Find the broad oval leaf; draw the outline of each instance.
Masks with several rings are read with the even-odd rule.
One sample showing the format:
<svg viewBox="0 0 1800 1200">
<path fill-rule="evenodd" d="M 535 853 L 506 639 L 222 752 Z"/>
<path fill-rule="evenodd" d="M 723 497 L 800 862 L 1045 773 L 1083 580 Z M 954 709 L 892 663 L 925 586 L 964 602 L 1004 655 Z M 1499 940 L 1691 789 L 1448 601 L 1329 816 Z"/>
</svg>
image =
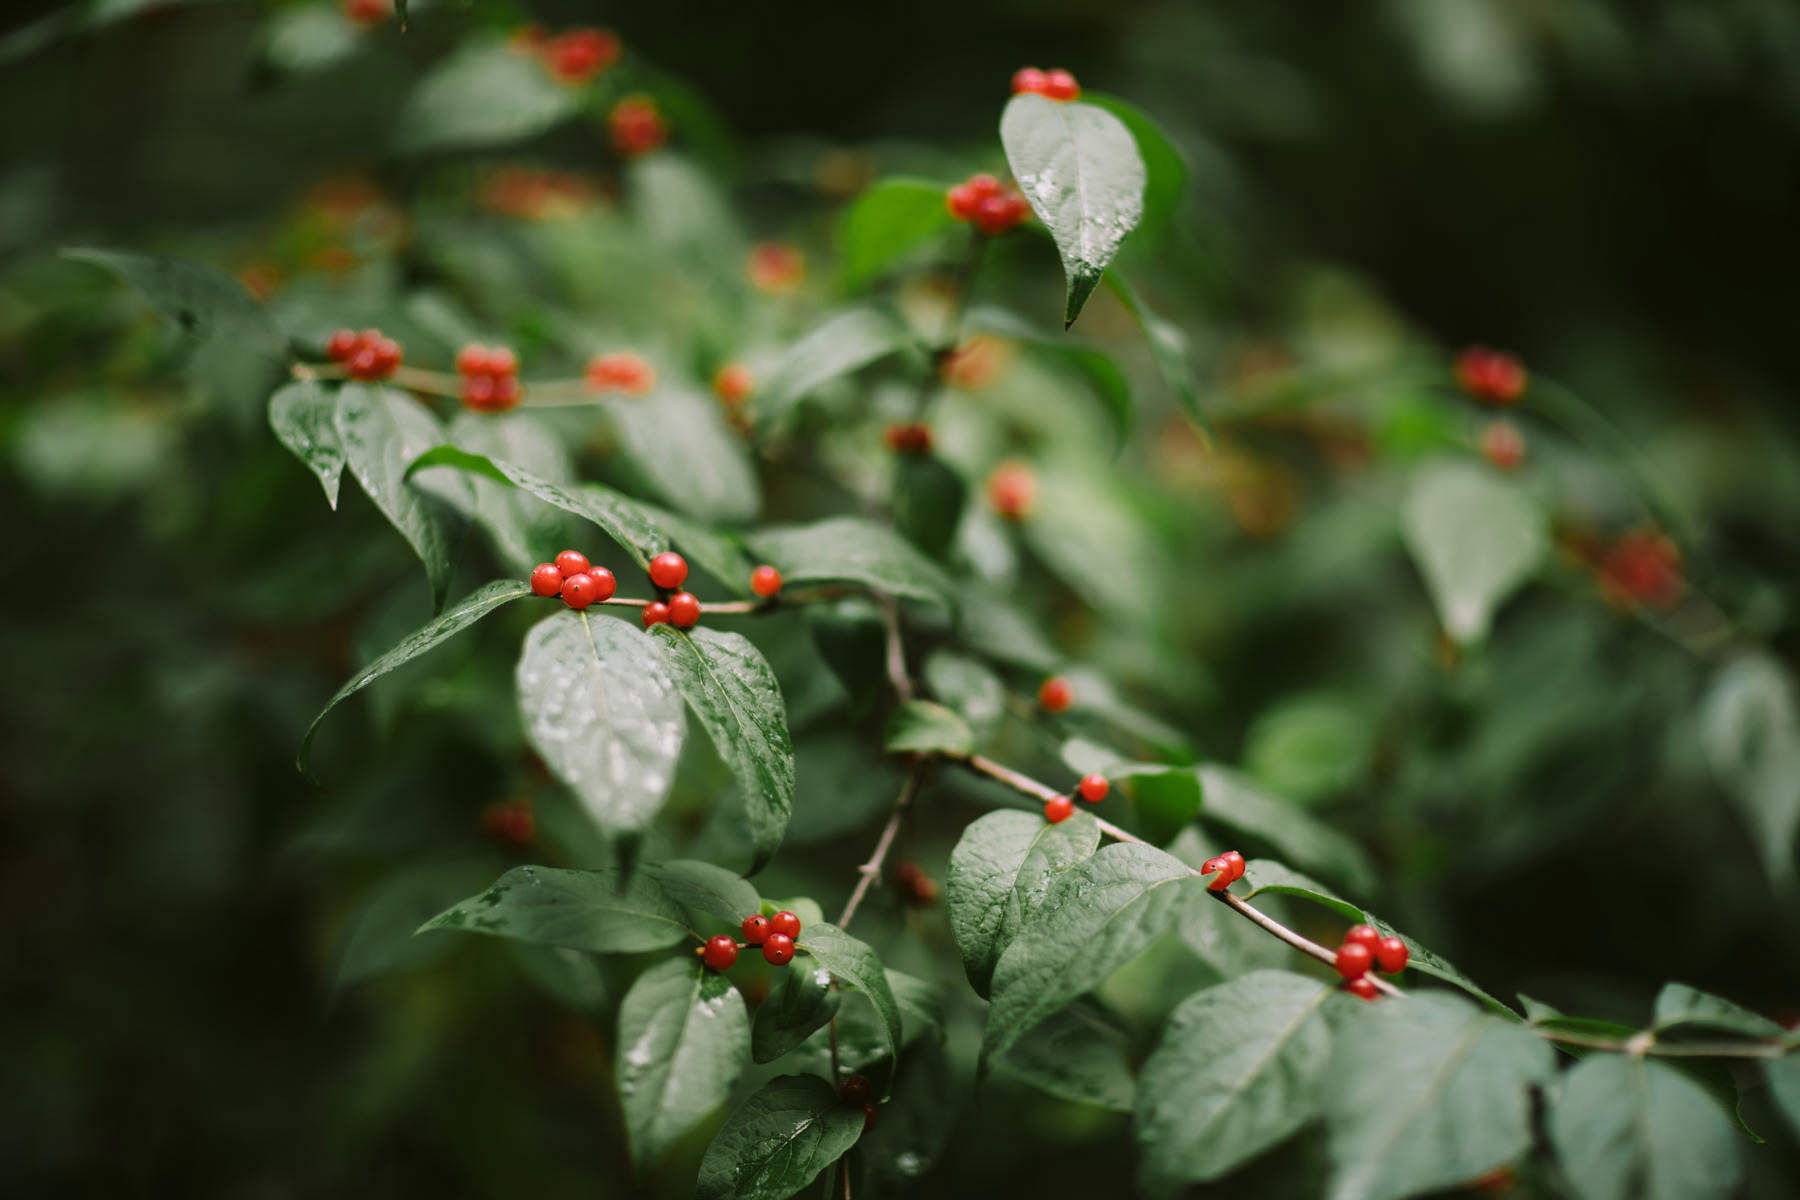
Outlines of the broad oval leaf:
<svg viewBox="0 0 1800 1200">
<path fill-rule="evenodd" d="M 1078 1002 L 1046 1019 L 1016 1042 L 1000 1061 L 1002 1070 L 1042 1091 L 1072 1101 L 1119 1112 L 1132 1112 L 1135 1082 L 1130 1065 L 1131 1048 L 1124 1032 L 1101 1017 L 1097 1006 L 1090 1007 Z"/>
<path fill-rule="evenodd" d="M 821 966 L 802 962 L 793 964 L 783 975 L 780 982 L 757 1009 L 752 1032 L 751 1055 L 756 1063 L 770 1062 L 801 1046 L 815 1032 L 824 1026 L 837 1014 L 842 1002 L 842 993 L 831 987 L 831 973 Z"/>
<path fill-rule="evenodd" d="M 1451 1187 L 1514 1161 L 1532 1145 L 1530 1089 L 1552 1074 L 1555 1054 L 1547 1042 L 1525 1029 L 1448 994 L 1413 994 L 1403 999 L 1360 1005 L 1334 1029 L 1334 1056 L 1319 1086 L 1333 1167 L 1327 1193 L 1331 1200 L 1383 1200 Z"/>
<path fill-rule="evenodd" d="M 296 765 L 303 770 L 315 734 L 324 717 L 343 700 L 388 673 L 422 655 L 456 635 L 499 607 L 532 594 L 528 584 L 517 580 L 496 580 L 485 585 L 450 606 L 438 616 L 376 659 L 345 683 L 329 700 L 310 724 L 298 751 Z"/>
<path fill-rule="evenodd" d="M 1098 826 L 1083 813 L 1053 825 L 1036 814 L 1003 809 L 980 817 L 966 827 L 951 855 L 945 893 L 949 921 L 971 985 L 979 995 L 988 996 L 994 968 L 1028 908 L 1040 903 L 1056 874 L 1095 853 L 1100 837 Z"/>
<path fill-rule="evenodd" d="M 681 387 L 665 386 L 648 395 L 619 397 L 605 407 L 620 435 L 624 451 L 650 488 L 665 502 L 700 519 L 739 523 L 754 519 L 761 509 L 761 488 L 743 439 L 726 424 L 719 403 Z"/>
<path fill-rule="evenodd" d="M 802 525 L 769 527 L 756 531 L 748 540 L 754 551 L 781 571 L 786 588 L 802 583 L 854 582 L 882 594 L 949 606 L 952 585 L 945 573 L 891 528 L 862 518 L 842 516 Z"/>
<path fill-rule="evenodd" d="M 454 906 L 422 925 L 419 932 L 453 929 L 572 949 L 606 953 L 633 953 L 659 949 L 699 936 L 687 926 L 681 909 L 656 882 L 642 875 L 624 879 L 612 870 L 585 871 L 526 866 L 511 869 L 486 890 Z"/>
<path fill-rule="evenodd" d="M 1144 1064 L 1136 1095 L 1135 1127 L 1146 1177 L 1154 1190 L 1217 1179 L 1298 1131 L 1317 1115 L 1319 1083 L 1330 1066 L 1331 1034 L 1323 1014 L 1333 990 L 1319 981 L 1280 970 L 1258 970 L 1192 995 L 1173 1012 L 1155 1049 Z"/>
<path fill-rule="evenodd" d="M 448 513 L 424 485 L 408 480 L 409 468 L 417 456 L 444 440 L 445 431 L 435 417 L 414 398 L 391 388 L 348 384 L 339 391 L 335 427 L 348 466 L 369 498 L 413 548 L 426 569 L 436 606 L 442 605 L 452 569 L 453 533 Z M 454 485 L 463 491 L 464 504 L 472 502 L 461 479 Z"/>
<path fill-rule="evenodd" d="M 1145 166 L 1146 182 L 1139 238 L 1134 244 L 1136 250 L 1154 249 L 1164 232 L 1178 215 L 1188 186 L 1190 170 L 1180 150 L 1157 122 L 1145 112 L 1119 97 L 1085 91 L 1084 101 L 1115 115 L 1130 131 Z"/>
<path fill-rule="evenodd" d="M 743 999 L 726 975 L 706 969 L 697 959 L 690 957 L 662 962 L 640 975 L 620 1004 L 615 1078 L 635 1164 L 640 1173 L 653 1166 L 673 1143 L 725 1102 L 744 1067 L 750 1040 L 749 1021 Z"/>
<path fill-rule="evenodd" d="M 642 868 L 661 884 L 672 897 L 692 914 L 706 913 L 737 928 L 746 917 L 761 912 L 761 900 L 755 888 L 736 873 L 712 863 L 698 860 L 675 860 L 666 863 L 646 864 Z"/>
<path fill-rule="evenodd" d="M 1197 902 L 1200 880 L 1186 864 L 1163 852 L 1142 844 L 1110 844 L 1055 878 L 1042 904 L 1002 953 L 994 973 L 982 1053 L 984 1063 L 1003 1053 L 1030 1028 L 1095 986 L 1172 927 L 1182 903 Z"/>
<path fill-rule="evenodd" d="M 1737 804 L 1754 833 L 1768 876 L 1779 883 L 1791 880 L 1795 872 L 1795 835 L 1800 829 L 1800 709 L 1792 676 L 1780 661 L 1766 651 L 1743 654 L 1722 668 L 1711 682 L 1699 713 L 1700 741 L 1708 763 L 1716 778 Z"/>
<path fill-rule="evenodd" d="M 932 754 L 967 755 L 973 752 L 973 734 L 967 723 L 957 712 L 931 701 L 911 700 L 900 703 L 890 717 L 883 734 L 886 752 L 896 754 Z"/>
<path fill-rule="evenodd" d="M 796 944 L 798 949 L 810 955 L 819 967 L 826 969 L 840 982 L 864 993 L 871 1001 L 880 1020 L 890 1054 L 897 1054 L 903 1035 L 900 1009 L 878 956 L 867 944 L 830 924 L 818 923 L 803 926 Z"/>
<path fill-rule="evenodd" d="M 318 477 L 332 509 L 336 509 L 345 455 L 336 428 L 336 395 L 326 393 L 315 381 L 304 380 L 288 384 L 270 398 L 268 412 L 271 427 L 281 442 Z"/>
<path fill-rule="evenodd" d="M 942 184 L 915 178 L 884 178 L 867 188 L 848 206 L 840 219 L 837 232 L 842 261 L 840 280 L 844 291 L 853 293 L 868 285 L 933 238 L 957 224 L 946 208 L 946 190 Z"/>
<path fill-rule="evenodd" d="M 528 740 L 557 777 L 573 789 L 599 828 L 609 832 L 641 832 L 659 812 L 670 786 L 686 731 L 681 696 L 654 639 L 625 621 L 564 610 L 536 624 L 526 638 L 516 671 L 520 710 Z"/>
<path fill-rule="evenodd" d="M 915 350 L 913 337 L 898 320 L 877 308 L 855 307 L 835 313 L 786 349 L 757 398 L 758 419 L 765 426 L 780 426 L 796 403 L 822 385 L 903 350 Z"/>
<path fill-rule="evenodd" d="M 686 632 L 665 624 L 656 626 L 653 634 L 675 683 L 737 779 L 749 825 L 753 855 L 752 873 L 762 867 L 779 847 L 792 812 L 795 783 L 793 750 L 779 683 L 762 654 L 743 636 L 699 627 Z"/>
<path fill-rule="evenodd" d="M 700 1166 L 696 1200 L 784 1200 L 807 1186 L 858 1142 L 864 1122 L 862 1111 L 840 1102 L 832 1085 L 817 1075 L 788 1075 L 769 1081 L 733 1113 L 709 1146 Z"/>
<path fill-rule="evenodd" d="M 1142 216 L 1146 174 L 1145 165 L 1130 130 L 1114 114 L 1090 104 L 1055 102 L 1031 93 L 1013 97 L 1002 114 L 1000 133 L 1010 167 L 1020 187 L 1057 246 L 1067 281 L 1065 326 L 1073 322 L 1127 235 Z"/>
<path fill-rule="evenodd" d="M 1423 465 L 1412 480 L 1403 508 L 1403 534 L 1449 636 L 1463 644 L 1483 641 L 1499 606 L 1532 575 L 1546 555 L 1549 546 L 1546 515 L 1522 489 L 1472 461 L 1442 460 Z"/>
<path fill-rule="evenodd" d="M 396 124 L 396 143 L 402 150 L 417 151 L 493 145 L 528 138 L 575 114 L 582 104 L 583 91 L 555 81 L 536 55 L 521 53 L 501 40 L 467 46 L 432 69 L 410 92 Z"/>
<path fill-rule="evenodd" d="M 1631 1054 L 1595 1054 L 1583 1060 L 1564 1076 L 1549 1115 L 1548 1130 L 1560 1164 L 1582 1200 L 1706 1200 L 1731 1196 L 1742 1173 L 1737 1134 L 1728 1115 L 1706 1089 L 1669 1064 Z"/>
</svg>

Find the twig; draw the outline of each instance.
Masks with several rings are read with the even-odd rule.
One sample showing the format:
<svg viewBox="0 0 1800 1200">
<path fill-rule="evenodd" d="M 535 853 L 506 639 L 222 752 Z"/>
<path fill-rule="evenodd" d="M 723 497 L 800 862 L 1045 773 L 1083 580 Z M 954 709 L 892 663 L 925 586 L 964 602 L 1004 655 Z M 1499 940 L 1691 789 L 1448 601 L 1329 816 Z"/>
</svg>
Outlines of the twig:
<svg viewBox="0 0 1800 1200">
<path fill-rule="evenodd" d="M 867 893 L 879 879 L 886 858 L 895 840 L 906 813 L 915 797 L 925 769 L 924 763 L 919 763 L 910 771 L 900 790 L 891 813 L 868 860 L 859 867 L 859 880 L 836 923 L 840 929 L 847 927 Z"/>
<path fill-rule="evenodd" d="M 1768 1041 L 1723 1042 L 1659 1042 L 1649 1030 L 1622 1041 L 1601 1036 L 1533 1027 L 1538 1035 L 1552 1042 L 1617 1052 L 1664 1057 L 1751 1058 L 1777 1058 L 1789 1053 L 1789 1048 L 1780 1042 Z"/>
<path fill-rule="evenodd" d="M 886 668 L 890 683 L 899 699 L 904 702 L 913 699 L 915 691 L 907 671 L 897 604 L 892 598 L 884 594 L 877 593 L 876 598 L 881 606 L 886 633 Z"/>
</svg>

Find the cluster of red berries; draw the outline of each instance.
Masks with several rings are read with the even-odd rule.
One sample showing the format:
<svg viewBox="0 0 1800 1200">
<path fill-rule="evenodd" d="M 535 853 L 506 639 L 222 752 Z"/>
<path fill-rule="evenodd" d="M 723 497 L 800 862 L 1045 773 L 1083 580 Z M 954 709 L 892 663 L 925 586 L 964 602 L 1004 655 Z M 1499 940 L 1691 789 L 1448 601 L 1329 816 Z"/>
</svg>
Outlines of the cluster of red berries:
<svg viewBox="0 0 1800 1200">
<path fill-rule="evenodd" d="M 553 562 L 539 564 L 531 574 L 530 585 L 534 593 L 546 598 L 560 595 L 568 606 L 578 611 L 611 598 L 616 590 L 616 579 L 608 568 L 593 566 L 583 553 L 571 549 L 560 552 Z"/>
<path fill-rule="evenodd" d="M 684 558 L 675 552 L 663 552 L 652 558 L 648 566 L 648 573 L 653 584 L 664 592 L 672 592 L 666 599 L 653 601 L 646 605 L 641 616 L 643 627 L 649 629 L 658 624 L 668 623 L 682 629 L 691 628 L 699 619 L 701 608 L 699 600 L 691 592 L 672 590 L 679 588 L 687 577 L 688 568 Z"/>
<path fill-rule="evenodd" d="M 622 41 L 611 29 L 577 28 L 548 38 L 539 34 L 525 38 L 536 49 L 549 73 L 558 81 L 570 84 L 584 83 L 615 63 L 622 55 Z"/>
<path fill-rule="evenodd" d="M 462 379 L 462 399 L 466 406 L 477 411 L 508 411 L 519 403 L 521 392 L 517 374 L 519 364 L 516 354 L 509 348 L 470 344 L 462 348 L 456 356 L 455 367 Z"/>
<path fill-rule="evenodd" d="M 352 22 L 367 29 L 387 19 L 393 12 L 391 0 L 343 0 L 342 11 Z"/>
<path fill-rule="evenodd" d="M 1374 1000 L 1379 993 L 1368 972 L 1374 967 L 1387 974 L 1397 974 L 1405 968 L 1411 955 L 1404 940 L 1394 936 L 1383 937 L 1376 929 L 1366 924 L 1358 924 L 1347 931 L 1335 954 L 1334 967 L 1345 980 L 1345 990 L 1365 1000 Z"/>
<path fill-rule="evenodd" d="M 1509 471 L 1515 470 L 1525 459 L 1526 445 L 1522 433 L 1509 421 L 1497 420 L 1488 424 L 1482 431 L 1479 441 L 1480 454 L 1491 464 L 1500 470 Z"/>
<path fill-rule="evenodd" d="M 1472 397 L 1499 406 L 1508 406 L 1516 403 L 1524 393 L 1527 383 L 1527 373 L 1521 362 L 1513 355 L 1473 345 L 1461 352 L 1455 360 L 1454 371 L 1458 385 Z"/>
<path fill-rule="evenodd" d="M 986 482 L 986 493 L 990 504 L 997 514 L 1011 521 L 1022 521 L 1035 509 L 1037 498 L 1037 480 L 1030 468 L 1021 463 L 1010 461 L 999 465 L 990 474 Z"/>
<path fill-rule="evenodd" d="M 902 898 L 907 902 L 919 906 L 929 906 L 937 902 L 940 892 L 938 883 L 926 874 L 917 862 L 906 860 L 897 865 L 893 874 L 893 881 Z"/>
<path fill-rule="evenodd" d="M 1208 889 L 1217 892 L 1225 891 L 1230 884 L 1242 878 L 1246 869 L 1246 861 L 1239 851 L 1233 850 L 1207 860 L 1201 865 L 1201 875 L 1214 875 L 1207 885 Z"/>
<path fill-rule="evenodd" d="M 1106 797 L 1110 789 L 1109 780 L 1098 774 L 1088 774 L 1081 779 L 1075 793 L 1090 804 L 1097 804 Z M 1059 795 L 1047 800 L 1044 807 L 1045 818 L 1052 824 L 1068 819 L 1074 811 L 1073 798 Z"/>
<path fill-rule="evenodd" d="M 933 435 L 929 426 L 920 422 L 892 423 L 885 428 L 883 436 L 885 445 L 895 453 L 919 456 L 930 455 L 934 442 Z"/>
<path fill-rule="evenodd" d="M 1030 215 L 1030 207 L 1024 196 L 1014 189 L 1003 187 L 995 177 L 989 174 L 976 174 L 963 183 L 951 187 L 946 194 L 946 208 L 955 220 L 971 222 L 983 235 L 996 236 L 1007 232 L 1021 223 Z"/>
<path fill-rule="evenodd" d="M 634 94 L 621 99 L 608 114 L 607 125 L 610 141 L 616 151 L 626 157 L 637 157 L 656 150 L 667 141 L 668 133 L 667 123 L 654 101 L 646 95 Z"/>
<path fill-rule="evenodd" d="M 741 925 L 744 941 L 740 943 L 728 935 L 716 935 L 695 951 L 707 967 L 715 971 L 727 970 L 736 963 L 740 950 L 757 945 L 767 963 L 778 966 L 791 962 L 795 952 L 795 941 L 801 929 L 801 921 L 795 913 L 785 910 L 770 916 L 755 914 L 744 918 Z"/>
<path fill-rule="evenodd" d="M 1011 90 L 1014 95 L 1029 93 L 1038 94 L 1055 101 L 1072 101 L 1080 96 L 1081 90 L 1075 77 L 1066 70 L 1057 68 L 1046 71 L 1028 65 L 1015 72 L 1011 81 Z"/>
<path fill-rule="evenodd" d="M 387 378 L 399 367 L 403 358 L 402 350 L 397 342 L 382 335 L 379 330 L 371 328 L 359 332 L 348 329 L 336 330 L 326 342 L 326 355 L 331 361 L 344 364 L 351 378 L 364 381 L 372 381 Z"/>
<path fill-rule="evenodd" d="M 1069 680 L 1063 676 L 1057 675 L 1046 678 L 1040 685 L 1037 697 L 1039 706 L 1045 711 L 1053 714 L 1065 712 L 1074 704 L 1074 690 Z"/>
<path fill-rule="evenodd" d="M 868 1133 L 876 1124 L 878 1113 L 872 1102 L 873 1094 L 873 1086 L 870 1080 L 865 1076 L 859 1074 L 846 1077 L 839 1086 L 839 1095 L 841 1102 L 852 1107 L 860 1107 L 864 1116 L 863 1132 Z"/>
<path fill-rule="evenodd" d="M 483 832 L 495 840 L 521 846 L 527 845 L 534 840 L 536 827 L 534 812 L 530 802 L 523 800 L 490 804 L 482 812 L 481 821 Z"/>
<path fill-rule="evenodd" d="M 584 373 L 588 387 L 598 391 L 615 391 L 636 395 L 645 393 L 655 386 L 656 373 L 647 361 L 637 354 L 628 352 L 613 352 L 593 356 L 586 365 Z"/>
</svg>

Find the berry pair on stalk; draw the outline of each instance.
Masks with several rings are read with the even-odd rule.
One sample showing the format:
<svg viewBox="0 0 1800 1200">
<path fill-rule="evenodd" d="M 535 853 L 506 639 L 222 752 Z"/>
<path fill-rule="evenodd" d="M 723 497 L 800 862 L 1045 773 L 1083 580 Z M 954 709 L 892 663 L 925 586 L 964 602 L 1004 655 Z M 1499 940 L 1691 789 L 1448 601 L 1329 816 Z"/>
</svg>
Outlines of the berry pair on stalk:
<svg viewBox="0 0 1800 1200">
<path fill-rule="evenodd" d="M 996 237 L 1019 225 L 1031 214 L 1030 206 L 1022 194 L 1015 190 L 1003 187 L 993 175 L 977 174 L 963 183 L 950 188 L 946 195 L 946 206 L 951 216 L 957 220 L 971 223 L 983 234 Z"/>
<path fill-rule="evenodd" d="M 1027 66 L 1016 71 L 1011 80 L 1012 94 L 1016 95 L 1029 93 L 1042 95 L 1049 99 L 1059 101 L 1071 101 L 1079 98 L 1081 90 L 1076 78 L 1067 70 L 1056 68 L 1045 71 L 1033 66 Z"/>
<path fill-rule="evenodd" d="M 690 591 L 674 591 L 664 600 L 653 601 L 645 606 L 641 618 L 644 629 L 649 629 L 658 624 L 668 623 L 682 629 L 690 628 L 697 623 L 701 609 L 699 600 Z M 667 591 L 680 587 L 687 577 L 688 569 L 684 557 L 669 550 L 659 554 L 650 560 L 648 571 L 651 581 L 657 588 Z"/>
<path fill-rule="evenodd" d="M 1239 851 L 1233 850 L 1205 861 L 1200 868 L 1201 874 L 1214 876 L 1207 884 L 1209 890 L 1217 892 L 1225 891 L 1230 884 L 1242 878 L 1246 869 L 1246 861 Z"/>
<path fill-rule="evenodd" d="M 574 550 L 565 550 L 557 555 L 554 562 L 539 564 L 531 574 L 530 584 L 534 593 L 544 597 L 560 596 L 569 607 L 578 611 L 611 598 L 616 590 L 616 579 L 608 568 L 592 566 L 585 554 Z"/>
<path fill-rule="evenodd" d="M 519 364 L 516 354 L 509 348 L 469 344 L 460 350 L 455 361 L 456 369 L 461 377 L 463 403 L 472 410 L 501 412 L 510 410 L 518 404 L 521 394 L 517 373 Z"/>
<path fill-rule="evenodd" d="M 1089 803 L 1096 804 L 1103 800 L 1110 791 L 1110 783 L 1103 775 L 1089 774 L 1082 778 L 1077 787 L 1076 794 Z M 1053 825 L 1069 818 L 1074 810 L 1073 798 L 1069 796 L 1056 796 L 1046 801 L 1044 808 L 1045 817 Z"/>
<path fill-rule="evenodd" d="M 766 962 L 779 966 L 790 962 L 794 956 L 795 942 L 801 928 L 801 922 L 795 913 L 785 910 L 770 916 L 755 914 L 744 918 L 741 927 L 744 940 L 741 944 L 728 935 L 717 935 L 695 950 L 707 967 L 715 971 L 725 971 L 736 963 L 740 950 L 749 946 L 759 946 Z"/>
<path fill-rule="evenodd" d="M 1335 954 L 1334 967 L 1345 980 L 1345 990 L 1365 1000 L 1374 1000 L 1379 992 L 1368 973 L 1373 966 L 1387 974 L 1397 974 L 1406 967 L 1410 954 L 1407 944 L 1398 937 L 1382 935 L 1370 925 L 1358 924 L 1347 931 Z"/>
<path fill-rule="evenodd" d="M 654 386 L 656 378 L 655 372 L 648 362 L 639 355 L 628 352 L 613 352 L 594 356 L 585 366 L 585 376 L 588 386 L 595 391 L 614 391 L 634 395 L 644 394 Z"/>
<path fill-rule="evenodd" d="M 326 355 L 331 361 L 344 364 L 351 378 L 360 381 L 372 381 L 388 378 L 403 362 L 403 353 L 397 342 L 382 335 L 378 329 L 371 328 L 359 332 L 348 329 L 340 329 L 332 334 L 326 344 Z"/>
<path fill-rule="evenodd" d="M 1477 345 L 1463 350 L 1455 359 L 1454 372 L 1458 385 L 1470 396 L 1496 406 L 1509 406 L 1517 403 L 1526 389 L 1528 378 L 1525 368 L 1516 356 Z"/>
</svg>

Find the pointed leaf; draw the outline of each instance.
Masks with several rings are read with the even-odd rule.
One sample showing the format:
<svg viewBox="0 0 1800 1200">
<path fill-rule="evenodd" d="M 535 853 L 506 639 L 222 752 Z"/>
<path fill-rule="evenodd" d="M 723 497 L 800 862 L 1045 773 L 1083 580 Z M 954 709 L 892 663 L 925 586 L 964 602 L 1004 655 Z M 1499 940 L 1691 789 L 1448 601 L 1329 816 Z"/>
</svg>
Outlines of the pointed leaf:
<svg viewBox="0 0 1800 1200">
<path fill-rule="evenodd" d="M 1659 1034 L 1680 1029 L 1713 1030 L 1755 1039 L 1778 1039 L 1783 1036 L 1784 1029 L 1775 1022 L 1724 999 L 1680 983 L 1668 983 L 1660 991 L 1655 1000 L 1652 1027 Z"/>
<path fill-rule="evenodd" d="M 649 395 L 622 397 L 608 403 L 606 410 L 620 434 L 622 447 L 653 492 L 665 502 L 700 519 L 741 523 L 755 518 L 761 509 L 761 488 L 743 439 L 727 425 L 718 402 L 682 387 L 661 386 Z"/>
<path fill-rule="evenodd" d="M 421 926 L 420 931 L 453 930 L 486 934 L 540 944 L 604 953 L 633 953 L 664 948 L 697 936 L 686 924 L 681 909 L 655 882 L 641 875 L 625 880 L 612 870 L 583 871 L 524 866 L 510 870 L 485 891 L 450 908 Z"/>
<path fill-rule="evenodd" d="M 752 1034 L 752 1057 L 757 1064 L 770 1062 L 797 1048 L 836 1015 L 842 1003 L 842 993 L 832 988 L 830 972 L 816 963 L 795 962 L 781 977 L 777 986 L 757 1009 Z"/>
<path fill-rule="evenodd" d="M 1752 831 L 1767 874 L 1777 882 L 1787 882 L 1795 876 L 1796 832 L 1800 830 L 1800 708 L 1791 674 L 1776 658 L 1766 653 L 1748 653 L 1725 666 L 1711 681 L 1699 715 L 1701 745 L 1712 772 L 1741 810 Z"/>
<path fill-rule="evenodd" d="M 655 640 L 628 622 L 564 610 L 538 623 L 527 635 L 515 674 L 526 737 L 556 776 L 573 789 L 600 829 L 610 832 L 641 832 L 660 810 L 672 781 L 686 729 L 681 698 Z"/>
<path fill-rule="evenodd" d="M 318 477 L 331 507 L 336 508 L 345 456 L 336 429 L 336 396 L 325 392 L 316 382 L 305 380 L 287 384 L 269 399 L 269 416 L 271 427 L 281 442 Z"/>
<path fill-rule="evenodd" d="M 444 440 L 445 432 L 435 417 L 412 397 L 390 388 L 348 384 L 339 390 L 335 428 L 350 470 L 375 505 L 412 546 L 425 567 L 437 606 L 442 604 L 452 568 L 453 534 L 448 512 L 419 483 L 408 480 L 408 468 L 421 453 Z"/>
<path fill-rule="evenodd" d="M 945 899 L 953 935 L 961 952 L 969 981 L 978 994 L 987 997 L 995 966 L 1027 911 L 1039 905 L 1057 874 L 1093 854 L 1101 838 L 1097 825 L 1083 813 L 1054 825 L 1031 813 L 1003 809 L 979 818 L 967 826 L 951 854 Z"/>
<path fill-rule="evenodd" d="M 1242 895 L 1247 900 L 1266 893 L 1299 897 L 1328 908 L 1351 923 L 1360 923 L 1364 919 L 1362 911 L 1356 906 L 1342 900 L 1322 885 L 1274 860 L 1255 859 L 1246 864 L 1244 880 L 1249 890 Z"/>
<path fill-rule="evenodd" d="M 1498 607 L 1535 572 L 1549 550 L 1546 515 L 1524 491 L 1475 462 L 1446 459 L 1421 466 L 1409 488 L 1402 513 L 1404 538 L 1429 590 L 1446 632 L 1456 641 L 1467 644 L 1484 640 Z"/>
<path fill-rule="evenodd" d="M 1583 1060 L 1564 1077 L 1549 1116 L 1549 1134 L 1562 1167 L 1583 1200 L 1706 1200 L 1731 1196 L 1743 1171 L 1731 1117 L 1707 1091 L 1671 1065 L 1634 1055 L 1598 1053 Z"/>
<path fill-rule="evenodd" d="M 852 582 L 886 595 L 948 605 L 952 586 L 943 571 L 888 527 L 857 517 L 834 517 L 809 524 L 768 527 L 758 531 L 748 539 L 753 551 L 780 570 L 787 588 L 802 583 Z"/>
<path fill-rule="evenodd" d="M 636 1166 L 640 1173 L 655 1164 L 671 1146 L 725 1102 L 744 1067 L 750 1040 L 749 1022 L 742 996 L 723 973 L 711 971 L 691 956 L 657 964 L 639 977 L 621 1002 L 615 1077 Z"/>
<path fill-rule="evenodd" d="M 700 1167 L 696 1200 L 784 1200 L 807 1186 L 858 1142 L 864 1122 L 862 1111 L 841 1103 L 830 1083 L 815 1075 L 778 1076 L 754 1094 L 729 1118 L 707 1150 Z"/>
<path fill-rule="evenodd" d="M 863 191 L 847 208 L 838 222 L 838 239 L 842 262 L 840 281 L 844 292 L 858 292 L 938 235 L 957 224 L 947 211 L 945 186 L 931 181 L 911 178 L 892 178 L 878 181 Z"/>
<path fill-rule="evenodd" d="M 646 864 L 642 869 L 656 879 L 672 897 L 692 914 L 707 913 L 737 928 L 745 918 L 761 912 L 761 901 L 755 888 L 736 873 L 711 863 L 697 860 L 675 860 L 658 864 Z"/>
<path fill-rule="evenodd" d="M 884 733 L 884 748 L 890 754 L 936 754 L 967 755 L 973 751 L 973 733 L 960 715 L 942 705 L 922 700 L 910 700 L 898 705 L 890 717 Z"/>
<path fill-rule="evenodd" d="M 795 944 L 799 950 L 810 955 L 818 966 L 827 970 L 841 983 L 864 993 L 872 1002 L 881 1022 L 889 1053 L 897 1053 L 903 1032 L 900 1010 L 878 956 L 868 945 L 830 924 L 804 925 Z"/>
</svg>

